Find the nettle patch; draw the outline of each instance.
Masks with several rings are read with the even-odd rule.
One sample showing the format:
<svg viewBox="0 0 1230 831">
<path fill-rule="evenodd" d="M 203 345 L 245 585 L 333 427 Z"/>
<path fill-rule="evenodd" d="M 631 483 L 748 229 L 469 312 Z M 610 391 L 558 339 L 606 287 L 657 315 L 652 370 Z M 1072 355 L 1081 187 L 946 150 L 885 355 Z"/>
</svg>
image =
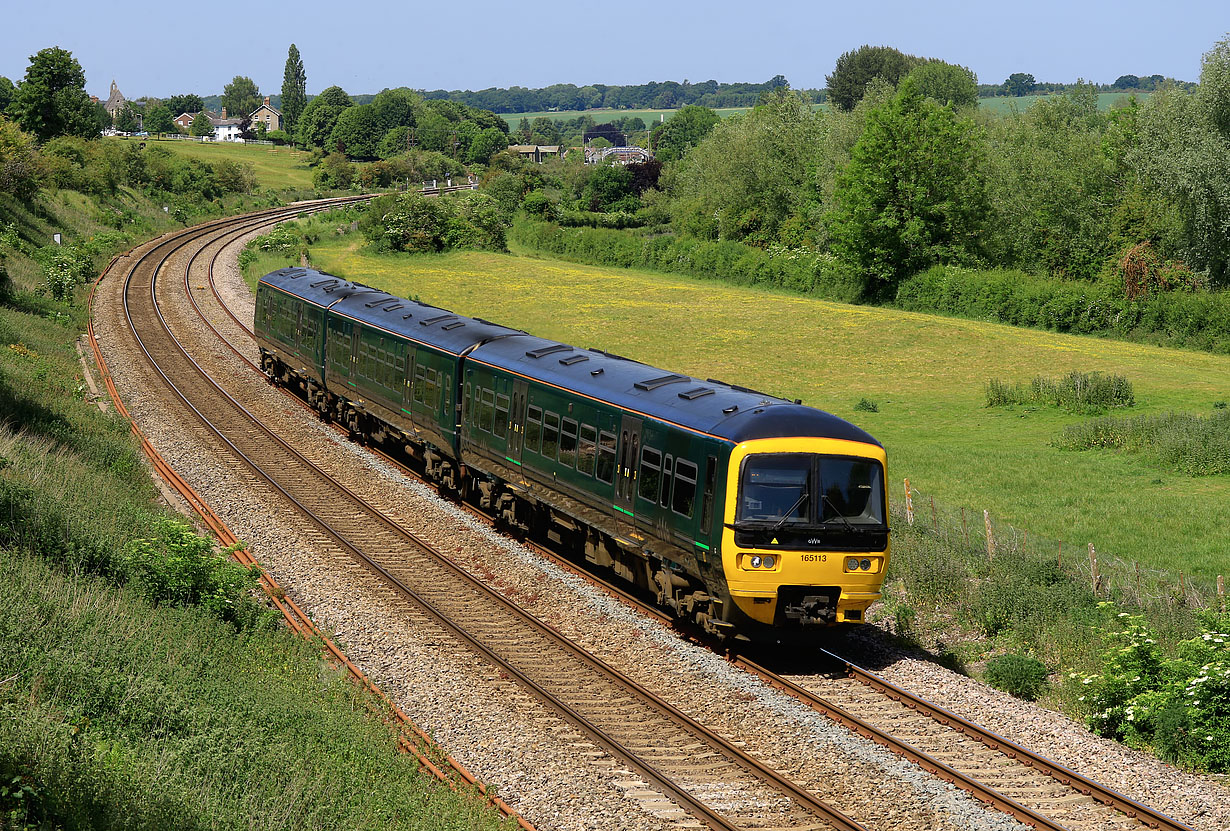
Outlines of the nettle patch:
<svg viewBox="0 0 1230 831">
<path fill-rule="evenodd" d="M 1118 611 L 1112 631 L 1107 635 L 1101 674 L 1090 676 L 1069 675 L 1068 681 L 1085 688 L 1079 699 L 1087 706 L 1086 722 L 1095 732 L 1141 748 L 1151 749 L 1165 760 L 1190 769 L 1219 773 L 1230 772 L 1230 615 L 1207 612 L 1198 613 L 1202 633 L 1179 644 L 1173 657 L 1164 657 L 1143 618 Z M 1113 612 L 1112 603 L 1100 605 Z"/>
</svg>

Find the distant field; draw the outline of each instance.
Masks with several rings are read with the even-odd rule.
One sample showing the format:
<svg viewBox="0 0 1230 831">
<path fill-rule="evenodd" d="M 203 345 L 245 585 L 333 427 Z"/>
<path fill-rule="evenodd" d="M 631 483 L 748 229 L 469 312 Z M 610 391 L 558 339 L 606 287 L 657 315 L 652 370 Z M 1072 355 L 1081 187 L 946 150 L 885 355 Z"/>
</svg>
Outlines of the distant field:
<svg viewBox="0 0 1230 831">
<path fill-rule="evenodd" d="M 179 154 L 208 161 L 226 159 L 250 164 L 254 169 L 259 187 L 274 190 L 304 190 L 312 188 L 311 172 L 307 165 L 308 153 L 291 148 L 262 145 L 249 145 L 230 142 L 201 142 L 184 140 L 145 138 L 116 138 L 107 140 L 124 141 L 142 141 L 170 149 Z"/>
<path fill-rule="evenodd" d="M 375 256 L 357 253 L 355 238 L 326 239 L 311 252 L 317 266 L 401 294 L 575 344 L 603 348 L 664 368 L 737 383 L 805 402 L 854 421 L 876 435 L 888 448 L 893 499 L 900 499 L 903 478 L 944 507 L 970 509 L 981 526 L 981 509 L 1038 537 L 1063 539 L 1066 557 L 1093 541 L 1101 553 L 1206 578 L 1227 571 L 1226 551 L 1230 550 L 1230 477 L 1191 478 L 1154 469 L 1137 456 L 1107 452 L 1060 452 L 1049 444 L 1061 429 L 1084 418 L 1048 408 L 985 409 L 984 385 L 990 378 L 1027 382 L 1037 375 L 1055 376 L 1074 370 L 1122 373 L 1135 385 L 1137 414 L 1176 410 L 1208 414 L 1216 401 L 1230 399 L 1230 358 L 875 308 L 844 305 L 687 278 L 599 268 L 517 256 L 469 253 L 434 256 Z M 858 412 L 853 407 L 864 396 L 879 405 L 879 412 Z"/>
<path fill-rule="evenodd" d="M 616 118 L 639 117 L 648 125 L 661 119 L 668 119 L 678 110 L 641 110 L 595 109 L 593 110 L 520 113 L 505 113 L 499 114 L 515 129 L 522 118 L 532 119 L 539 117 L 545 117 L 553 121 L 569 120 L 584 115 L 589 115 L 599 124 Z M 1016 98 L 979 98 L 980 108 L 999 113 L 1009 112 L 1012 107 L 1023 109 L 1048 96 L 1033 95 Z M 1100 93 L 1098 97 L 1098 108 L 1103 111 L 1108 110 L 1115 101 L 1126 97 L 1125 93 Z M 745 112 L 748 108 L 722 108 L 715 111 L 722 117 L 727 117 L 736 113 Z M 1142 99 L 1148 96 L 1148 92 L 1138 94 Z M 814 105 L 818 110 L 828 105 Z"/>
</svg>

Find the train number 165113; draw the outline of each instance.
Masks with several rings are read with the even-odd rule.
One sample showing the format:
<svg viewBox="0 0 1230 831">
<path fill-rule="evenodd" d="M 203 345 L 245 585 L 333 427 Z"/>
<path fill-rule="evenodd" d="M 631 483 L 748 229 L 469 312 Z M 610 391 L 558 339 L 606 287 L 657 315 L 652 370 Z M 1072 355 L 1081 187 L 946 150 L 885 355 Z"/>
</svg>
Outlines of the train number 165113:
<svg viewBox="0 0 1230 831">
<path fill-rule="evenodd" d="M 827 562 L 827 554 L 802 554 L 802 562 Z"/>
</svg>

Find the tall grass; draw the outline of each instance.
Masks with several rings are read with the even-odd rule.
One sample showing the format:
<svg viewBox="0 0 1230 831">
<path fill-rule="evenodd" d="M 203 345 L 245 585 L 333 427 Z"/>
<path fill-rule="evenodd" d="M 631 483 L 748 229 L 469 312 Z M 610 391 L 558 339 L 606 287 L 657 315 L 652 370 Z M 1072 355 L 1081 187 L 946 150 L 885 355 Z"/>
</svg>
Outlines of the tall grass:
<svg viewBox="0 0 1230 831">
<path fill-rule="evenodd" d="M 1210 476 L 1230 473 L 1230 410 L 1218 409 L 1206 417 L 1192 414 L 1174 413 L 1126 418 L 1100 418 L 1065 428 L 1054 443 L 1063 450 L 1086 450 L 1096 448 L 1112 448 L 1141 453 L 1161 465 L 1191 476 Z"/>
<path fill-rule="evenodd" d="M 323 668 L 315 645 L 279 629 L 258 629 L 239 634 L 201 609 L 152 608 L 130 591 L 112 588 L 96 578 L 59 572 L 37 557 L 0 551 L 0 717 L 0 780 L 8 786 L 15 778 L 27 787 L 21 801 L 0 798 L 5 827 L 124 829 L 196 828 L 477 829 L 510 827 L 472 796 L 454 794 L 420 771 L 415 758 L 399 753 L 386 726 L 368 712 L 372 701 L 342 673 Z"/>
<path fill-rule="evenodd" d="M 1019 405 L 1048 405 L 1074 412 L 1099 413 L 1107 409 L 1134 406 L 1135 398 L 1132 383 L 1122 375 L 1074 371 L 1065 376 L 1055 378 L 1038 375 L 1028 384 L 989 379 L 985 387 L 986 407 Z"/>
</svg>

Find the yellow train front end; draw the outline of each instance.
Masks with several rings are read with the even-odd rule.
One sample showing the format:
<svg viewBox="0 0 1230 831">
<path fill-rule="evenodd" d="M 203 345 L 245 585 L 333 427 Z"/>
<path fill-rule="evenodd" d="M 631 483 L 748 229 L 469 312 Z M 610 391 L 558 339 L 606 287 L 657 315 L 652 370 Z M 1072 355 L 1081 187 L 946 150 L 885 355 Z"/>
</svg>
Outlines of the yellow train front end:
<svg viewBox="0 0 1230 831">
<path fill-rule="evenodd" d="M 879 598 L 889 557 L 888 500 L 886 485 L 886 453 L 879 445 L 841 439 L 790 437 L 748 440 L 735 445 L 729 462 L 722 548 L 722 559 L 731 601 L 749 621 L 782 630 L 864 621 L 867 608 Z"/>
</svg>

